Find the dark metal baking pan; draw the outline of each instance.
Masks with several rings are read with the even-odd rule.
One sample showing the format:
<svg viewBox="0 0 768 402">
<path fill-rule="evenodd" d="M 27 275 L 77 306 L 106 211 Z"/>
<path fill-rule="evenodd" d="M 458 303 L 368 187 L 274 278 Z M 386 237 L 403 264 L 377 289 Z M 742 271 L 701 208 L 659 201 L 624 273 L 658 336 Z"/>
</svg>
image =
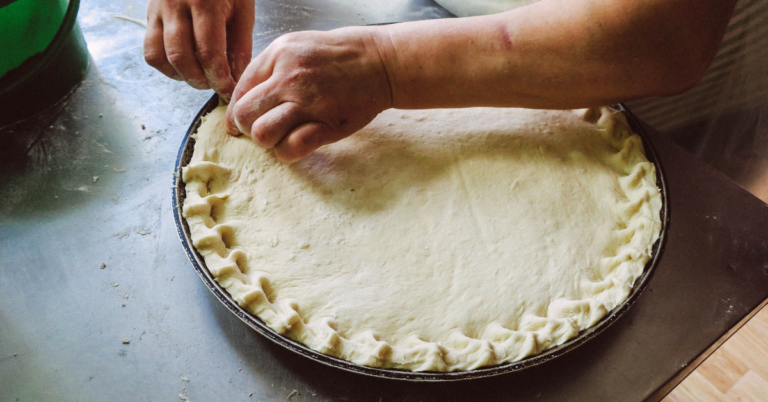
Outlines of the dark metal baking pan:
<svg viewBox="0 0 768 402">
<path fill-rule="evenodd" d="M 218 96 L 213 95 L 196 116 L 181 143 L 175 166 L 172 200 L 174 218 L 183 248 L 198 275 L 213 294 L 233 313 L 249 326 L 264 336 L 287 349 L 318 362 L 351 372 L 382 378 L 420 382 L 432 382 L 466 380 L 494 376 L 517 371 L 545 363 L 573 350 L 594 338 L 622 316 L 636 302 L 647 285 L 663 253 L 669 221 L 666 180 L 655 149 L 642 124 L 623 104 L 613 105 L 614 108 L 624 113 L 633 131 L 641 136 L 647 158 L 657 167 L 657 182 L 663 201 L 661 212 L 662 231 L 654 246 L 652 259 L 647 263 L 643 274 L 637 279 L 628 298 L 594 326 L 580 332 L 578 336 L 564 343 L 521 361 L 467 371 L 447 372 L 415 372 L 396 369 L 385 369 L 363 366 L 322 354 L 274 331 L 262 321 L 238 305 L 216 281 L 208 270 L 202 257 L 193 247 L 188 225 L 182 216 L 182 209 L 186 194 L 185 185 L 182 179 L 182 168 L 186 166 L 191 159 L 195 141 L 191 136 L 200 126 L 202 117 L 218 106 L 219 102 Z"/>
</svg>

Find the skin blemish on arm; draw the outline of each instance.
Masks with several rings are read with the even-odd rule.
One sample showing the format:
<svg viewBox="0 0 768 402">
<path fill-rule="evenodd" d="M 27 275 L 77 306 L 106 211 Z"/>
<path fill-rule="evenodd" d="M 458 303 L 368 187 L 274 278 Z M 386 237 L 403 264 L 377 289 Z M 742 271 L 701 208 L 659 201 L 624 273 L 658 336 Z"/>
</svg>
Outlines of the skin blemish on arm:
<svg viewBox="0 0 768 402">
<path fill-rule="evenodd" d="M 499 33 L 501 41 L 503 45 L 503 49 L 510 50 L 513 48 L 513 43 L 510 37 L 510 33 L 509 33 L 507 25 L 503 23 L 499 23 Z"/>
</svg>

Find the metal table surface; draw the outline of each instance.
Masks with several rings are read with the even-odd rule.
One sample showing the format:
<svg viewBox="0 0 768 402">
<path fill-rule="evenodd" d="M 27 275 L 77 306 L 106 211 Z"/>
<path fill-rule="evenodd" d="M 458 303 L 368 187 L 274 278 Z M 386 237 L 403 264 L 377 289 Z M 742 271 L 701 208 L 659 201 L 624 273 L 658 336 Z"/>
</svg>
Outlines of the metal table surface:
<svg viewBox="0 0 768 402">
<path fill-rule="evenodd" d="M 670 224 L 668 243 L 661 262 L 645 293 L 627 314 L 597 338 L 570 354 L 536 368 L 488 379 L 442 384 L 405 383 L 364 377 L 315 363 L 278 347 L 249 329 L 215 299 L 195 274 L 179 243 L 171 212 L 171 185 L 174 159 L 185 130 L 210 94 L 167 79 L 144 64 L 142 52 L 143 27 L 113 17 L 113 13 L 143 19 L 145 2 L 134 0 L 85 0 L 79 17 L 93 60 L 87 78 L 65 104 L 29 122 L 0 131 L 0 363 L 0 401 L 149 401 L 168 400 L 415 401 L 471 400 L 486 401 L 635 401 L 658 398 L 768 298 L 768 207 L 734 183 L 657 133 L 653 136 L 669 180 Z M 348 25 L 445 17 L 447 13 L 427 0 L 257 0 L 257 20 L 254 36 L 256 53 L 282 33 L 304 29 L 327 29 Z"/>
</svg>

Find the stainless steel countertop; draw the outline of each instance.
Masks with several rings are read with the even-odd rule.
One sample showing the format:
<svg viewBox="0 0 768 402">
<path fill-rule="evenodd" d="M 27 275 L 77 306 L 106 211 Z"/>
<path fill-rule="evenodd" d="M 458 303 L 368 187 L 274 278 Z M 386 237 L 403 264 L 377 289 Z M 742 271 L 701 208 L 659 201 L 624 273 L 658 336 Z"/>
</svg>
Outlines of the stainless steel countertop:
<svg viewBox="0 0 768 402">
<path fill-rule="evenodd" d="M 127 401 L 190 400 L 319 401 L 536 400 L 633 401 L 658 397 L 664 386 L 679 381 L 680 373 L 768 298 L 768 207 L 737 185 L 658 134 L 653 135 L 669 179 L 671 228 L 663 259 L 643 296 L 625 316 L 593 341 L 558 360 L 518 373 L 489 379 L 447 384 L 414 384 L 373 379 L 322 366 L 276 346 L 248 328 L 218 302 L 197 277 L 179 243 L 171 211 L 171 187 L 174 160 L 185 131 L 210 94 L 170 80 L 144 64 L 142 53 L 143 27 L 113 17 L 113 13 L 143 19 L 145 2 L 133 0 L 84 0 L 79 19 L 93 59 L 87 79 L 64 104 L 27 123 L 0 131 L 0 268 L 0 401 Z M 254 33 L 255 53 L 284 32 L 306 29 L 329 29 L 342 26 L 444 17 L 449 14 L 427 0 L 291 0 L 287 1 L 257 0 L 257 19 Z"/>
</svg>

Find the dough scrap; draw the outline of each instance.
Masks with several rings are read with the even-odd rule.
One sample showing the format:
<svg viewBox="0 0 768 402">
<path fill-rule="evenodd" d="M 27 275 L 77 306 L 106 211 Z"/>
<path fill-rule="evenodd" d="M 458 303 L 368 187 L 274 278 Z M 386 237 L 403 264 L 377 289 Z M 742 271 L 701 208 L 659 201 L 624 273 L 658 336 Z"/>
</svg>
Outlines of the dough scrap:
<svg viewBox="0 0 768 402">
<path fill-rule="evenodd" d="M 661 200 L 654 165 L 646 160 L 640 138 L 632 133 L 622 114 L 609 108 L 569 111 L 488 108 L 385 111 L 364 129 L 345 140 L 323 147 L 300 163 L 284 164 L 246 137 L 229 137 L 224 127 L 225 109 L 222 105 L 206 116 L 195 136 L 194 155 L 183 173 L 187 195 L 183 208 L 193 242 L 213 276 L 239 304 L 277 331 L 323 353 L 366 366 L 423 371 L 457 371 L 518 361 L 563 343 L 597 322 L 627 298 L 636 279 L 641 275 L 661 228 Z"/>
</svg>

